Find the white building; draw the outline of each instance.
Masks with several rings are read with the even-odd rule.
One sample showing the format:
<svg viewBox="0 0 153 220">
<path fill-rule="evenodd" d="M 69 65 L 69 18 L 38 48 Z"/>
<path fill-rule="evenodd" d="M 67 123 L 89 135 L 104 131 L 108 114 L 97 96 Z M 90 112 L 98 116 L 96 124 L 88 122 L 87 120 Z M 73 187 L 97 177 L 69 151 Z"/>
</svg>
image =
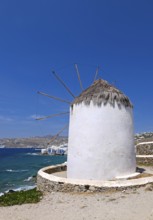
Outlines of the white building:
<svg viewBox="0 0 153 220">
<path fill-rule="evenodd" d="M 134 144 L 133 125 L 132 105 L 129 99 L 120 91 L 106 81 L 100 79 L 93 82 L 95 83 L 81 93 L 73 102 L 70 109 L 69 141 L 68 146 L 67 178 L 70 178 L 92 180 L 110 180 L 120 176 L 129 175 L 135 172 L 136 168 L 136 164 Z"/>
</svg>

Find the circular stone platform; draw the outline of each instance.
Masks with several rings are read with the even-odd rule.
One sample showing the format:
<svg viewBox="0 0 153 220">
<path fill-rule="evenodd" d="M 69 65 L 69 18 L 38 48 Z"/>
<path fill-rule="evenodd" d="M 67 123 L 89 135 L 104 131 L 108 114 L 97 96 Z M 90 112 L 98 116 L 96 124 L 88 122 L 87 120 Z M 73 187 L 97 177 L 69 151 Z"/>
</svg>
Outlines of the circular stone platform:
<svg viewBox="0 0 153 220">
<path fill-rule="evenodd" d="M 92 192 L 101 192 L 108 191 L 125 190 L 129 188 L 138 188 L 142 186 L 144 186 L 148 184 L 152 184 L 153 186 L 153 170 L 152 170 L 148 172 L 147 167 L 145 167 L 146 170 L 141 173 L 143 169 L 140 168 L 140 176 L 133 177 L 129 179 L 128 179 L 105 181 L 88 180 L 68 179 L 66 176 L 67 165 L 65 163 L 59 165 L 46 167 L 41 169 L 38 171 L 37 180 L 37 186 L 38 190 L 45 192 L 59 191 L 62 192 L 83 192 L 87 191 Z"/>
</svg>

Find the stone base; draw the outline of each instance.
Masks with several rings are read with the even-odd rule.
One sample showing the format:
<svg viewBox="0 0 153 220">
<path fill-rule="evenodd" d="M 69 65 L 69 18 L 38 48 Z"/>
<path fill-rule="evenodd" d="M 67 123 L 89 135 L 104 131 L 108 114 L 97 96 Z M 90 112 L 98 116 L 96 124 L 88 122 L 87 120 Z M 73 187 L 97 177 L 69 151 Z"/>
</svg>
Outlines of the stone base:
<svg viewBox="0 0 153 220">
<path fill-rule="evenodd" d="M 67 167 L 66 164 L 62 164 L 54 166 L 46 167 L 38 171 L 37 180 L 37 186 L 38 190 L 45 192 L 52 192 L 52 191 L 56 192 L 60 191 L 61 192 L 87 192 L 85 191 L 92 192 L 97 192 L 116 191 L 120 191 L 132 188 L 138 188 L 142 186 L 144 186 L 148 184 L 152 184 L 153 186 L 153 176 L 146 177 L 142 178 L 133 178 L 128 180 L 122 179 L 124 180 L 105 181 L 87 180 L 69 179 L 62 176 L 63 175 L 59 176 L 59 172 L 64 171 L 66 171 Z"/>
</svg>

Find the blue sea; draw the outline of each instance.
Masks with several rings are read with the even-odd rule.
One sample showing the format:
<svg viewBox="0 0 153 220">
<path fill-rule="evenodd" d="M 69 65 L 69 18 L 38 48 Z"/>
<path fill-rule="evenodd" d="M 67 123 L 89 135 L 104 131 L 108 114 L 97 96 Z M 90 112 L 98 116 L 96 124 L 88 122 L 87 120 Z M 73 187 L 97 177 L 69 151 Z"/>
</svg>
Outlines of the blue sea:
<svg viewBox="0 0 153 220">
<path fill-rule="evenodd" d="M 43 167 L 62 163 L 66 161 L 67 160 L 67 156 L 59 156 L 41 155 L 40 153 L 41 149 L 29 148 L 1 148 L 0 151 L 0 195 L 2 195 L 10 190 L 14 190 L 18 191 L 21 190 L 25 190 L 33 188 L 36 186 L 36 177 L 38 170 L 42 168 Z"/>
</svg>

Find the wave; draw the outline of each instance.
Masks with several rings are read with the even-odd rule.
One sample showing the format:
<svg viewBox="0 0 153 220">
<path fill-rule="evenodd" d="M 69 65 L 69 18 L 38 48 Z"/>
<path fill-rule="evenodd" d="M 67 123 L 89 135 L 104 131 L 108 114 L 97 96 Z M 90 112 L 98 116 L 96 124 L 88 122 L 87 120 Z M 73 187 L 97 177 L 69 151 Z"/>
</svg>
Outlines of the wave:
<svg viewBox="0 0 153 220">
<path fill-rule="evenodd" d="M 8 169 L 4 171 L 8 172 L 27 172 L 29 170 L 18 170 L 17 170 Z"/>
<path fill-rule="evenodd" d="M 6 185 L 4 186 L 11 187 L 15 185 L 11 183 L 7 183 L 8 184 L 4 184 Z"/>
<path fill-rule="evenodd" d="M 0 197 L 4 195 L 4 193 L 0 193 Z"/>
<path fill-rule="evenodd" d="M 36 185 L 30 186 L 29 186 L 25 185 L 27 186 L 22 186 L 15 189 L 12 190 L 14 191 L 25 191 L 36 188 Z M 5 191 L 8 192 L 10 191 Z"/>
<path fill-rule="evenodd" d="M 25 191 L 36 188 L 36 185 L 32 185 L 34 186 L 23 186 L 12 190 L 17 191 Z"/>
<path fill-rule="evenodd" d="M 0 197 L 1 196 L 8 193 L 12 191 L 13 192 L 25 191 L 30 190 L 36 188 L 36 185 L 30 186 L 25 185 L 27 186 L 22 186 L 20 187 L 7 190 L 3 193 L 0 193 Z"/>
<path fill-rule="evenodd" d="M 28 182 L 32 180 L 33 178 L 33 176 L 32 176 L 28 177 L 28 178 L 24 180 L 24 182 Z"/>
<path fill-rule="evenodd" d="M 29 155 L 36 156 L 41 155 L 38 153 L 28 153 L 25 155 Z"/>
</svg>

